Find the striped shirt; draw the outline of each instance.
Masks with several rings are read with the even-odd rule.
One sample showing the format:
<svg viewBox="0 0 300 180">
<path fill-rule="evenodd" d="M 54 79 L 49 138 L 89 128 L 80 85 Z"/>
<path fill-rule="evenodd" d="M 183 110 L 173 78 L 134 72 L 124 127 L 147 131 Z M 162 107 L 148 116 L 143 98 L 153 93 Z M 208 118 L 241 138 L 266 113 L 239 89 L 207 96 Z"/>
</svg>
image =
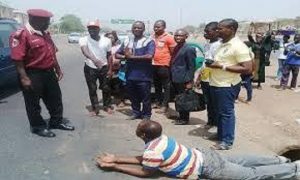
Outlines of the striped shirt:
<svg viewBox="0 0 300 180">
<path fill-rule="evenodd" d="M 198 179 L 199 175 L 201 174 L 203 162 L 203 157 L 201 152 L 196 149 L 188 148 L 178 143 L 172 138 L 162 135 L 162 136 L 146 144 L 145 151 L 144 151 L 142 164 L 144 168 L 149 169 L 156 169 L 161 171 L 165 173 L 169 176 L 174 177 L 186 179 Z"/>
</svg>

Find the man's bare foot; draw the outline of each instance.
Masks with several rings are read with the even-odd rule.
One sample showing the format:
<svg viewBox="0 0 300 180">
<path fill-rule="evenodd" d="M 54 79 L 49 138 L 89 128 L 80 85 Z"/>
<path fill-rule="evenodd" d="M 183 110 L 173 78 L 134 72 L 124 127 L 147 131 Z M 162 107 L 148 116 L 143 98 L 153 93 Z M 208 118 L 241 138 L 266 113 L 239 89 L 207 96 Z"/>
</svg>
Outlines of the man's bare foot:
<svg viewBox="0 0 300 180">
<path fill-rule="evenodd" d="M 94 111 L 90 111 L 92 112 L 89 112 L 89 116 L 92 117 L 98 116 L 99 112 Z"/>
<path fill-rule="evenodd" d="M 122 100 L 117 106 L 120 108 L 122 108 L 126 106 L 126 105 Z"/>
<path fill-rule="evenodd" d="M 109 114 L 113 114 L 114 112 L 114 110 L 110 107 L 106 108 L 105 111 Z"/>
</svg>

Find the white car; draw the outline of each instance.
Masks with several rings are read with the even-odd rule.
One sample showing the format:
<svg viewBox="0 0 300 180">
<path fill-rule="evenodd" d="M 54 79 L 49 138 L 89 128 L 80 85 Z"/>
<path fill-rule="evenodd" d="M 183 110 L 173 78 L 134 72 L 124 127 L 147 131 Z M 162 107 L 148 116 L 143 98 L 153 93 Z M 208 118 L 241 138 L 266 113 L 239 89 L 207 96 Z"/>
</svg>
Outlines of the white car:
<svg viewBox="0 0 300 180">
<path fill-rule="evenodd" d="M 80 33 L 72 32 L 74 33 L 70 33 L 68 36 L 68 43 L 79 43 L 79 39 L 81 38 L 81 34 Z"/>
</svg>

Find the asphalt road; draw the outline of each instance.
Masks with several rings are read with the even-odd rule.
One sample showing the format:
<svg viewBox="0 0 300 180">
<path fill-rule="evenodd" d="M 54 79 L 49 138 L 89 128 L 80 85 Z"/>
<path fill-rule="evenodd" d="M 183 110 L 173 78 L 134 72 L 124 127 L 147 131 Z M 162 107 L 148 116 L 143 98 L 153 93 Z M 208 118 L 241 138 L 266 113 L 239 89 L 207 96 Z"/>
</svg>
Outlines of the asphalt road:
<svg viewBox="0 0 300 180">
<path fill-rule="evenodd" d="M 109 115 L 102 111 L 101 112 L 102 117 L 98 117 L 92 118 L 88 116 L 88 112 L 86 108 L 89 104 L 88 92 L 83 73 L 83 57 L 77 44 L 68 44 L 65 36 L 58 36 L 54 38 L 59 49 L 58 58 L 64 72 L 64 78 L 60 83 L 63 95 L 64 115 L 67 118 L 75 125 L 76 129 L 74 132 L 70 132 L 54 130 L 57 136 L 53 139 L 43 138 L 30 133 L 22 94 L 13 92 L 8 97 L 1 100 L 0 107 L 0 180 L 56 180 L 69 179 L 76 180 L 113 179 L 111 180 L 138 179 L 118 173 L 106 173 L 96 167 L 92 157 L 101 152 L 110 151 L 117 153 L 128 153 L 134 155 L 139 154 L 143 148 L 143 142 L 135 137 L 135 127 L 139 121 L 125 121 L 127 110 L 123 112 L 117 112 L 113 115 Z M 43 115 L 45 119 L 49 118 L 47 111 L 43 106 Z"/>
</svg>

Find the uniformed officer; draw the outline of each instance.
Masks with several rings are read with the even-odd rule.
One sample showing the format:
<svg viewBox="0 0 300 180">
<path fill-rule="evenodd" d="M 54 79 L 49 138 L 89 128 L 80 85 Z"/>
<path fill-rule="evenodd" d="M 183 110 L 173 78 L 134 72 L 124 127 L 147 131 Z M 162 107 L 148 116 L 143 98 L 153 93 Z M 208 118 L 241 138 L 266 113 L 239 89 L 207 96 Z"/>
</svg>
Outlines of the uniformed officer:
<svg viewBox="0 0 300 180">
<path fill-rule="evenodd" d="M 56 54 L 57 49 L 51 38 L 50 33 L 46 31 L 48 28 L 50 23 L 50 19 L 53 15 L 52 13 L 41 9 L 31 9 L 27 11 L 29 18 L 29 23 L 12 34 L 10 38 L 11 54 L 11 58 L 15 62 L 20 81 L 21 88 L 23 93 L 27 114 L 30 124 L 31 132 L 44 137 L 55 137 L 55 135 L 50 129 L 74 130 L 74 127 L 63 121 L 63 114 L 62 95 L 58 81 L 62 79 L 63 74 L 57 61 Z M 41 113 L 40 99 L 42 99 L 48 110 L 50 115 L 50 120 L 48 124 L 43 120 Z"/>
</svg>

